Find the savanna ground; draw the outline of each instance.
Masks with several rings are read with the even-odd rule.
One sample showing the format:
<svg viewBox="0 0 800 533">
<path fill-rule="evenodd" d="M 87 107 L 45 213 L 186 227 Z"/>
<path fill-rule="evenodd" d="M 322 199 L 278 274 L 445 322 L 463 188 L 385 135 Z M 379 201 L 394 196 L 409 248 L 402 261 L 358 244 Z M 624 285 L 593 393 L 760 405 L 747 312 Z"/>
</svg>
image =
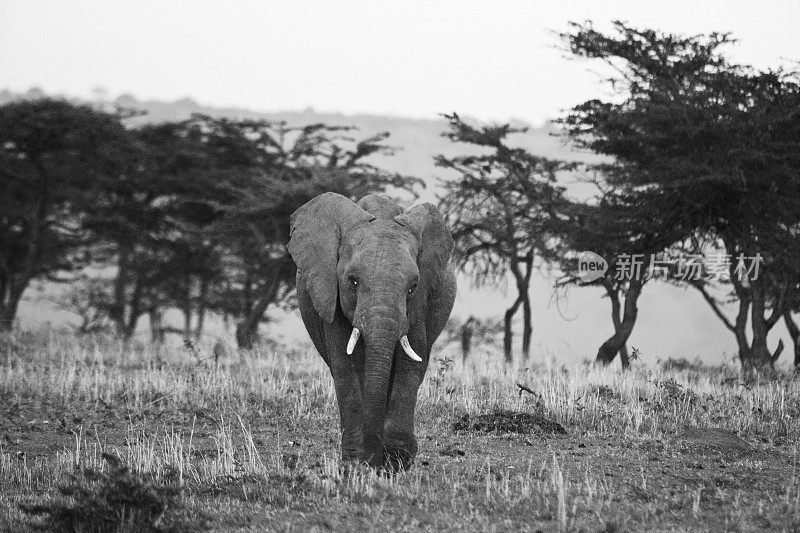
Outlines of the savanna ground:
<svg viewBox="0 0 800 533">
<path fill-rule="evenodd" d="M 163 349 L 124 344 L 105 337 L 77 338 L 52 331 L 6 335 L 0 342 L 0 529 L 18 531 L 36 528 L 87 531 L 432 530 L 558 531 L 727 530 L 800 530 L 800 479 L 798 467 L 800 383 L 789 376 L 770 383 L 744 385 L 732 369 L 681 368 L 649 370 L 642 366 L 628 372 L 587 366 L 568 371 L 552 363 L 514 370 L 505 369 L 498 356 L 478 357 L 467 365 L 435 356 L 421 392 L 416 421 L 420 452 L 413 470 L 389 477 L 366 470 L 340 475 L 338 418 L 332 382 L 320 358 L 310 350 L 267 345 L 244 354 L 226 354 L 217 361 L 204 346 Z"/>
</svg>

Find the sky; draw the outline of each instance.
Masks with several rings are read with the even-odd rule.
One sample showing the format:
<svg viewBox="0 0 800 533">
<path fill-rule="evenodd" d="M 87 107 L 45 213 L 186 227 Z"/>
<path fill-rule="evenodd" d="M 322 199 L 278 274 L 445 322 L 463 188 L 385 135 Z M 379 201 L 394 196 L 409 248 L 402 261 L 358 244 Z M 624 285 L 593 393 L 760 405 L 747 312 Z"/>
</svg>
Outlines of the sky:
<svg viewBox="0 0 800 533">
<path fill-rule="evenodd" d="M 791 59 L 800 59 L 800 1 L 596 1 L 354 1 L 164 1 L 0 0 L 0 88 L 22 91 L 36 85 L 47 92 L 91 98 L 97 88 L 104 88 L 111 97 L 126 93 L 145 99 L 176 100 L 187 96 L 205 105 L 241 107 L 259 111 L 314 109 L 328 111 L 434 118 L 440 112 L 455 110 L 486 121 L 502 121 L 515 118 L 538 124 L 579 102 L 602 94 L 596 71 L 587 63 L 566 60 L 553 33 L 566 30 L 568 21 L 593 20 L 598 28 L 607 27 L 610 20 L 621 19 L 633 24 L 688 34 L 730 30 L 741 41 L 731 52 L 732 59 L 761 68 L 776 67 Z"/>
</svg>

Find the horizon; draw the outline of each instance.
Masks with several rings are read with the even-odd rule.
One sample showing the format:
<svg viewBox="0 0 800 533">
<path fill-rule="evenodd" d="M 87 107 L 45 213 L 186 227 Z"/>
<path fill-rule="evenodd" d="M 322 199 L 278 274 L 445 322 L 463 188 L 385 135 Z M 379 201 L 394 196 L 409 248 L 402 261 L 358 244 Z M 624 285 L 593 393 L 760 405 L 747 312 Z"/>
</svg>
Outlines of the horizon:
<svg viewBox="0 0 800 533">
<path fill-rule="evenodd" d="M 141 98 L 129 92 L 125 92 L 112 96 L 102 89 L 102 97 L 99 90 L 104 88 L 96 87 L 93 95 L 81 95 L 46 91 L 42 87 L 34 85 L 20 90 L 13 90 L 9 87 L 5 86 L 0 87 L 0 96 L 7 95 L 12 98 L 31 98 L 31 94 L 47 98 L 58 98 L 70 101 L 90 104 L 95 103 L 115 103 L 121 100 L 134 100 L 136 104 L 155 104 L 167 106 L 174 106 L 184 104 L 215 111 L 221 113 L 238 112 L 261 115 L 296 115 L 309 114 L 327 116 L 339 116 L 347 118 L 375 118 L 392 120 L 413 121 L 444 122 L 443 115 L 452 111 L 445 110 L 429 117 L 402 115 L 389 112 L 383 113 L 364 111 L 347 112 L 339 110 L 319 109 L 312 106 L 294 109 L 290 108 L 282 109 L 261 109 L 239 106 L 218 105 L 201 102 L 189 96 L 185 96 L 173 99 L 165 98 Z M 553 117 L 540 124 L 535 124 L 518 117 L 511 117 L 504 122 L 514 125 L 519 123 L 531 129 L 551 129 L 552 122 L 557 117 Z M 479 122 L 483 122 L 479 118 L 466 113 L 459 113 L 460 117 Z M 488 123 L 495 123 L 500 121 L 489 120 Z"/>
</svg>

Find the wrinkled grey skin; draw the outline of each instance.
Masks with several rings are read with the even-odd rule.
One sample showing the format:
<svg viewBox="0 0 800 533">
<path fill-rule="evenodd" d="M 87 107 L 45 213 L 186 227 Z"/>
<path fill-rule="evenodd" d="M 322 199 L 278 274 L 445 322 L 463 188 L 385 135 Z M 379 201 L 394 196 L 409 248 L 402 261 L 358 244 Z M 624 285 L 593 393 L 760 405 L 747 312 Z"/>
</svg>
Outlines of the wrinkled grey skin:
<svg viewBox="0 0 800 533">
<path fill-rule="evenodd" d="M 336 193 L 325 193 L 308 202 L 293 214 L 289 251 L 297 266 L 297 293 L 302 318 L 315 346 L 330 368 L 338 401 L 342 434 L 342 457 L 344 461 L 363 461 L 372 466 L 395 470 L 410 468 L 418 449 L 414 433 L 414 415 L 418 390 L 428 366 L 431 346 L 442 331 L 453 307 L 456 290 L 455 276 L 448 263 L 453 246 L 453 240 L 438 210 L 431 204 L 422 204 L 405 212 L 386 196 L 370 195 L 356 203 Z M 412 361 L 400 347 L 399 339 L 406 334 L 413 349 L 423 362 Z M 346 347 L 354 325 L 362 335 L 351 356 L 346 354 Z"/>
</svg>

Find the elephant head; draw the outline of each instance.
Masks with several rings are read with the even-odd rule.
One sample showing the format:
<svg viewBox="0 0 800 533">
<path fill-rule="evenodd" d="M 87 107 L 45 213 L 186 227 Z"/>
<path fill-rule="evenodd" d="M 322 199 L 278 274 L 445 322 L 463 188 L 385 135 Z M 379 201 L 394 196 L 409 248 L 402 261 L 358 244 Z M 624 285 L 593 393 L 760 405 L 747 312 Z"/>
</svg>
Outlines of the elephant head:
<svg viewBox="0 0 800 533">
<path fill-rule="evenodd" d="M 331 327 L 345 328 L 344 345 L 329 351 L 328 358 L 349 358 L 362 386 L 361 422 L 363 430 L 363 459 L 375 467 L 381 464 L 384 451 L 384 430 L 392 387 L 400 380 L 398 368 L 405 372 L 416 372 L 412 411 L 416 400 L 416 390 L 427 366 L 428 348 L 424 333 L 428 300 L 447 264 L 453 245 L 453 240 L 440 213 L 430 204 L 423 204 L 404 212 L 388 198 L 371 195 L 356 203 L 339 194 L 325 193 L 308 202 L 292 215 L 289 250 L 298 268 L 298 291 L 306 291 L 319 318 Z M 416 346 L 412 347 L 409 336 L 414 339 Z M 332 369 L 336 361 L 327 361 Z M 406 357 L 402 362 L 394 359 Z"/>
</svg>

